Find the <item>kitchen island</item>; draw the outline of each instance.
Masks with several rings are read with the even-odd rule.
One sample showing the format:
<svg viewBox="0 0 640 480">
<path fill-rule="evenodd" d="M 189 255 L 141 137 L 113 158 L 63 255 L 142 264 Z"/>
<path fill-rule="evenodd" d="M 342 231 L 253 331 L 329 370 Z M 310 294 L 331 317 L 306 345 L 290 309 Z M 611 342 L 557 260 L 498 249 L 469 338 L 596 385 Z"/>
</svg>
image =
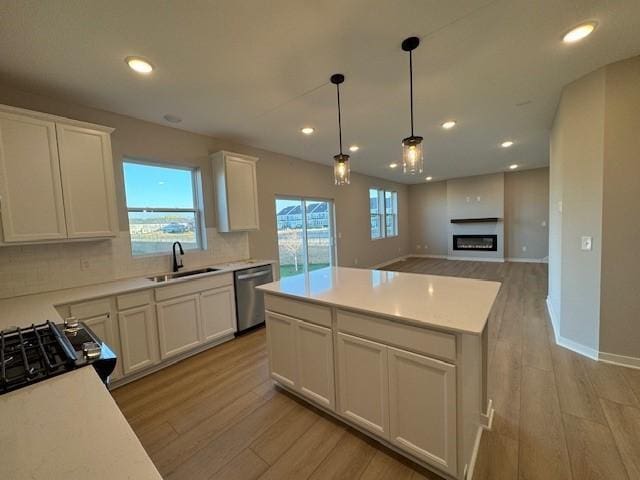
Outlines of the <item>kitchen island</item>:
<svg viewBox="0 0 640 480">
<path fill-rule="evenodd" d="M 268 351 L 271 377 L 278 385 L 308 401 L 405 456 L 447 478 L 459 480 L 471 478 L 482 431 L 491 426 L 492 408 L 487 395 L 487 319 L 500 287 L 499 283 L 480 280 L 338 267 L 330 267 L 287 278 L 259 287 L 265 294 Z"/>
</svg>

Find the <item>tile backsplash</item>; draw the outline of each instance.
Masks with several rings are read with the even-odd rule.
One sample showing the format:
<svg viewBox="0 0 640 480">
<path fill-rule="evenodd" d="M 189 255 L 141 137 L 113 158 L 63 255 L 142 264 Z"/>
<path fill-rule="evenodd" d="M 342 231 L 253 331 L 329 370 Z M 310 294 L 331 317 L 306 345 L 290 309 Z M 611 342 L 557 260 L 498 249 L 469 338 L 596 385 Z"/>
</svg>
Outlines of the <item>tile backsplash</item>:
<svg viewBox="0 0 640 480">
<path fill-rule="evenodd" d="M 133 257 L 131 251 L 129 231 L 122 231 L 117 238 L 107 240 L 53 244 L 0 247 L 0 298 L 29 294 L 106 282 L 115 280 L 163 273 L 171 269 L 171 255 L 160 255 Z M 244 232 L 219 234 L 215 228 L 207 228 L 207 250 L 189 251 L 185 252 L 184 261 L 185 267 L 189 268 L 240 260 L 249 258 L 248 234 Z"/>
</svg>

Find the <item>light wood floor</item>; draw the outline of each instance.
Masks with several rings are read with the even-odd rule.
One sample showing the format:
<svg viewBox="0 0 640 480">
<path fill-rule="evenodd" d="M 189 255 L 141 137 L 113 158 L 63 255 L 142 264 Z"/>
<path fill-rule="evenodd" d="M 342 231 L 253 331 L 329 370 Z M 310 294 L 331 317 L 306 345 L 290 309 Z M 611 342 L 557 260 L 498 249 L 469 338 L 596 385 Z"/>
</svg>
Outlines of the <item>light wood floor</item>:
<svg viewBox="0 0 640 480">
<path fill-rule="evenodd" d="M 640 371 L 594 362 L 555 345 L 545 308 L 547 266 L 539 264 L 467 262 L 411 258 L 384 269 L 495 280 L 504 282 L 489 320 L 489 392 L 496 409 L 493 431 L 483 433 L 475 480 L 515 479 L 640 480 Z M 342 424 L 273 387 L 268 377 L 264 329 L 210 350 L 114 391 L 113 395 L 162 475 L 167 479 L 350 479 L 437 479 L 441 478 L 412 464 Z"/>
</svg>

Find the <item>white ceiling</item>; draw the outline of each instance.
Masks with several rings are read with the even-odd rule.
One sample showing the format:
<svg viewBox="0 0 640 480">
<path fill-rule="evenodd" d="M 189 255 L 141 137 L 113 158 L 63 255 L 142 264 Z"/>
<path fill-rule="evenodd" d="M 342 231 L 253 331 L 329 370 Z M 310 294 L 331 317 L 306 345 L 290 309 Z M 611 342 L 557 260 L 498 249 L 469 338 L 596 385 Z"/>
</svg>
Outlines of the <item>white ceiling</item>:
<svg viewBox="0 0 640 480">
<path fill-rule="evenodd" d="M 408 57 L 400 48 L 401 40 L 410 35 L 420 36 L 423 42 L 415 54 L 416 133 L 425 137 L 425 174 L 438 179 L 500 171 L 513 162 L 529 168 L 548 164 L 548 135 L 562 86 L 607 63 L 640 54 L 640 0 L 338 0 L 334 1 L 152 0 L 0 0 L 0 73 L 4 81 L 87 105 L 159 123 L 167 113 L 185 118 L 179 127 L 330 165 L 337 148 L 335 87 L 328 82 L 331 73 L 344 73 L 347 79 L 342 89 L 345 145 L 355 143 L 362 147 L 353 157 L 352 170 L 407 183 L 423 182 L 425 177 L 410 177 L 388 168 L 389 163 L 400 160 L 400 140 L 409 134 L 408 87 Z M 579 22 L 593 19 L 600 23 L 595 33 L 580 44 L 566 45 L 559 40 L 564 32 Z M 128 55 L 142 55 L 152 61 L 157 69 L 147 78 L 135 74 L 123 63 Z M 447 132 L 440 128 L 441 122 L 455 118 L 459 126 Z M 317 132 L 308 138 L 298 132 L 303 125 L 313 125 Z M 517 142 L 511 149 L 501 149 L 498 144 L 506 138 Z"/>
</svg>

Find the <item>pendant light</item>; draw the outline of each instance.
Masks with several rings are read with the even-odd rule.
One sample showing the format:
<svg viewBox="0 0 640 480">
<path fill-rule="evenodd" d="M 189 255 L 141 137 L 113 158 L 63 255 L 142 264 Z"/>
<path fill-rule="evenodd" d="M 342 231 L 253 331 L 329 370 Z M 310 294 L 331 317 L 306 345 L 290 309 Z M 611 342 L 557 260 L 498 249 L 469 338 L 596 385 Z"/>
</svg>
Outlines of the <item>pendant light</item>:
<svg viewBox="0 0 640 480">
<path fill-rule="evenodd" d="M 339 144 L 339 154 L 334 156 L 334 183 L 338 186 L 346 185 L 350 184 L 350 168 L 349 155 L 343 154 L 342 147 L 341 116 L 340 91 L 339 86 L 345 81 L 345 76 L 341 74 L 335 74 L 330 77 L 330 82 L 336 85 L 337 94 L 338 116 Z"/>
<path fill-rule="evenodd" d="M 409 52 L 410 93 L 410 103 L 411 135 L 402 140 L 403 160 L 403 173 L 415 175 L 423 173 L 423 144 L 422 146 L 423 137 L 414 135 L 413 91 L 413 76 L 412 53 L 419 45 L 420 41 L 418 37 L 409 37 L 402 42 L 402 48 L 405 52 Z"/>
</svg>

